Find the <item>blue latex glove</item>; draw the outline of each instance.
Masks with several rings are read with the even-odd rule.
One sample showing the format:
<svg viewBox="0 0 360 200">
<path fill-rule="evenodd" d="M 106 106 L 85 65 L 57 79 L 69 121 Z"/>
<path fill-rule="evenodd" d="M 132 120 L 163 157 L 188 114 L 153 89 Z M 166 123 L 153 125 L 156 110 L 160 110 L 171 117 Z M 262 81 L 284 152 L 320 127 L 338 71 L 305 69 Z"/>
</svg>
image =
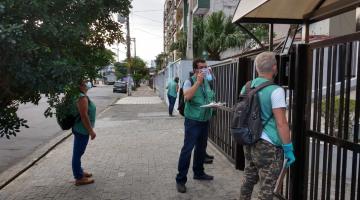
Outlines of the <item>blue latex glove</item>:
<svg viewBox="0 0 360 200">
<path fill-rule="evenodd" d="M 287 168 L 292 164 L 295 162 L 295 157 L 293 151 L 294 151 L 293 144 L 291 143 L 287 144 L 283 144 L 282 147 L 284 151 L 284 155 L 286 159 L 288 159 L 286 166 Z"/>
</svg>

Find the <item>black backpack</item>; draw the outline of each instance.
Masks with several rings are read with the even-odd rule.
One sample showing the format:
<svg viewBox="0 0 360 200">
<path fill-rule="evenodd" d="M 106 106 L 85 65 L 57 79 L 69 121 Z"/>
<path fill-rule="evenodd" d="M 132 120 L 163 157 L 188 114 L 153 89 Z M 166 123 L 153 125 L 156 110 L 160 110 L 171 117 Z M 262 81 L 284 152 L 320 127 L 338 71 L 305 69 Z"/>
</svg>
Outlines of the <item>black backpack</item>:
<svg viewBox="0 0 360 200">
<path fill-rule="evenodd" d="M 240 94 L 239 100 L 234 109 L 232 121 L 231 126 L 231 133 L 236 142 L 242 145 L 250 145 L 256 143 L 260 138 L 262 133 L 263 127 L 261 116 L 261 109 L 257 92 L 262 89 L 270 85 L 273 85 L 274 83 L 270 81 L 264 83 L 252 89 L 250 80 L 246 85 L 246 89 L 244 94 Z M 265 124 L 271 119 L 272 115 L 268 119 Z"/>
<path fill-rule="evenodd" d="M 179 113 L 183 116 L 184 116 L 185 102 L 183 89 L 184 83 L 183 84 L 179 91 L 179 95 L 178 108 Z M 192 77 L 191 79 L 190 77 L 189 80 L 191 83 L 191 87 L 194 84 L 193 81 Z"/>
<path fill-rule="evenodd" d="M 60 103 L 56 106 L 56 114 L 57 122 L 61 128 L 63 130 L 67 130 L 71 129 L 74 125 L 76 121 L 80 119 L 80 115 L 76 106 L 74 99 L 69 96 L 65 97 L 64 97 Z M 89 97 L 88 99 L 88 103 L 90 103 Z"/>
</svg>

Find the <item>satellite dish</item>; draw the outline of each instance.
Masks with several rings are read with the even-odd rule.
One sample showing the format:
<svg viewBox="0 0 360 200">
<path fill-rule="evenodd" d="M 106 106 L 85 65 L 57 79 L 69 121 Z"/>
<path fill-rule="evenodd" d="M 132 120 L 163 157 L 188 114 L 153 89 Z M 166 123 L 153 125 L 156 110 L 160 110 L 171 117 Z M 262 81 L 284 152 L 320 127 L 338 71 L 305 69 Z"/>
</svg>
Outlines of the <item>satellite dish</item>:
<svg viewBox="0 0 360 200">
<path fill-rule="evenodd" d="M 123 15 L 118 14 L 118 22 L 122 24 L 126 22 L 126 17 L 122 16 Z"/>
</svg>

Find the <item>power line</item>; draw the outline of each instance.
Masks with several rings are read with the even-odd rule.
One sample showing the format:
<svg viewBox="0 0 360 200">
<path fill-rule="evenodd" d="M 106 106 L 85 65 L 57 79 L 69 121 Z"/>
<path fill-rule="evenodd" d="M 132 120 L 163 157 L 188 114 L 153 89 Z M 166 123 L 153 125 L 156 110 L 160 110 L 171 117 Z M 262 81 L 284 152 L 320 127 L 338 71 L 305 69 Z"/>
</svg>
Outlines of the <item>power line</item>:
<svg viewBox="0 0 360 200">
<path fill-rule="evenodd" d="M 152 19 L 147 17 L 135 14 L 132 14 L 141 18 L 143 18 L 157 23 L 163 24 L 163 22 Z"/>
<path fill-rule="evenodd" d="M 135 13 L 144 12 L 163 12 L 163 10 L 139 10 L 137 11 L 131 11 Z"/>
<path fill-rule="evenodd" d="M 149 34 L 152 35 L 159 37 L 164 37 L 150 32 L 143 29 L 141 29 L 136 27 L 133 29 L 140 30 L 141 31 Z"/>
<path fill-rule="evenodd" d="M 158 24 L 154 24 L 146 23 L 147 22 L 143 23 L 134 23 L 132 20 L 133 23 L 131 24 L 136 24 L 136 26 L 147 27 L 163 28 L 162 25 Z"/>
</svg>

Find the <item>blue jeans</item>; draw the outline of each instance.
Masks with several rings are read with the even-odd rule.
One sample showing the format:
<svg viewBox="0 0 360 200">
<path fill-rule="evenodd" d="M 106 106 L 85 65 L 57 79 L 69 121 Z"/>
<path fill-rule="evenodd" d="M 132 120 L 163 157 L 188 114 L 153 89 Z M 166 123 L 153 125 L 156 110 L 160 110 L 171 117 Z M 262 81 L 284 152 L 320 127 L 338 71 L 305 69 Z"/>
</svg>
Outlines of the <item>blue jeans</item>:
<svg viewBox="0 0 360 200">
<path fill-rule="evenodd" d="M 174 106 L 176 101 L 176 97 L 170 96 L 168 93 L 169 107 L 169 114 L 172 115 Z"/>
<path fill-rule="evenodd" d="M 185 133 L 184 144 L 181 150 L 180 156 L 178 164 L 178 173 L 176 177 L 176 182 L 178 183 L 185 184 L 187 180 L 187 175 L 189 168 L 192 150 L 195 148 L 194 152 L 193 165 L 193 171 L 195 176 L 199 176 L 204 175 L 204 162 L 206 150 L 207 143 L 208 131 L 209 122 L 202 122 L 189 119 L 185 118 L 185 123 L 184 121 L 185 129 Z"/>
<path fill-rule="evenodd" d="M 88 143 L 89 139 L 89 135 L 84 135 L 73 131 L 74 139 L 73 151 L 72 164 L 72 169 L 74 178 L 77 179 L 77 180 L 82 178 L 83 176 L 83 170 L 81 166 L 81 158 L 84 153 Z"/>
</svg>

